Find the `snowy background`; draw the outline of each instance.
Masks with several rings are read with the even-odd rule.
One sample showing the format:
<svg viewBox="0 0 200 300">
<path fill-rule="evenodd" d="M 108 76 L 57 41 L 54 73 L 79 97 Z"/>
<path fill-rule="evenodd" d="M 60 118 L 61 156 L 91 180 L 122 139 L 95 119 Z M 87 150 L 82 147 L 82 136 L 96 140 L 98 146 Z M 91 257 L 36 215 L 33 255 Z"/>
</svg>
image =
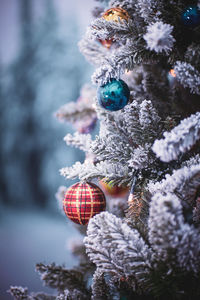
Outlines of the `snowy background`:
<svg viewBox="0 0 200 300">
<path fill-rule="evenodd" d="M 54 112 L 61 106 L 69 101 L 74 101 L 78 98 L 80 87 L 90 81 L 91 69 L 79 52 L 77 44 L 91 18 L 90 11 L 94 4 L 92 0 L 54 0 L 0 0 L 0 164 L 1 168 L 0 177 L 0 299 L 12 299 L 6 292 L 10 285 L 17 285 L 28 286 L 30 291 L 48 290 L 42 284 L 34 270 L 35 262 L 55 262 L 59 264 L 65 263 L 68 268 L 77 263 L 66 246 L 70 244 L 71 237 L 80 238 L 79 234 L 67 220 L 58 212 L 55 194 L 60 185 L 72 185 L 71 181 L 66 182 L 59 174 L 58 170 L 62 167 L 70 165 L 77 160 L 83 161 L 84 157 L 82 153 L 66 146 L 63 139 L 66 133 L 72 131 L 70 127 L 58 122 L 54 116 Z"/>
</svg>

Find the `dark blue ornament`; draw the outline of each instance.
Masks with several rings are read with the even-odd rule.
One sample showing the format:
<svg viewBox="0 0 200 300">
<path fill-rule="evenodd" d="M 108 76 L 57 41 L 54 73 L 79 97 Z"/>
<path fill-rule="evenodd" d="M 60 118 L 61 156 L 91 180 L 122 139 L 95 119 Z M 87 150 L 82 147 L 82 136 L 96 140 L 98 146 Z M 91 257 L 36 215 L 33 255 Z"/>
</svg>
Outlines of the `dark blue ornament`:
<svg viewBox="0 0 200 300">
<path fill-rule="evenodd" d="M 104 85 L 99 87 L 97 91 L 97 95 L 98 101 L 101 107 L 105 108 L 106 110 L 113 111 L 117 111 L 121 109 L 126 106 L 129 100 L 130 95 L 130 91 L 129 88 L 126 83 L 122 80 L 111 79 L 110 82 L 109 82 Z"/>
<path fill-rule="evenodd" d="M 200 25 L 200 9 L 196 6 L 189 6 L 182 14 L 182 20 L 184 24 L 185 25 L 189 27 L 195 27 L 199 25 Z"/>
</svg>

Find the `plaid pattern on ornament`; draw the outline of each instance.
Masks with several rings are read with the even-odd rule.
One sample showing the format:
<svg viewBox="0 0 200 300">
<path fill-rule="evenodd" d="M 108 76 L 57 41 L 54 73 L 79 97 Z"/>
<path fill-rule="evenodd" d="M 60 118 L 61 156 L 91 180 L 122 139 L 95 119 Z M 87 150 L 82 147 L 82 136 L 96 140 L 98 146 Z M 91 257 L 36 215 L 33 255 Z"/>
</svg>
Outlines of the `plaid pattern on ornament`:
<svg viewBox="0 0 200 300">
<path fill-rule="evenodd" d="M 106 200 L 104 194 L 100 188 L 96 185 L 92 183 L 85 183 L 87 182 L 81 183 L 80 182 L 71 186 L 66 192 L 65 197 L 63 201 L 63 208 L 65 213 L 69 219 L 78 224 L 86 225 L 93 216 L 105 210 L 106 204 Z"/>
</svg>

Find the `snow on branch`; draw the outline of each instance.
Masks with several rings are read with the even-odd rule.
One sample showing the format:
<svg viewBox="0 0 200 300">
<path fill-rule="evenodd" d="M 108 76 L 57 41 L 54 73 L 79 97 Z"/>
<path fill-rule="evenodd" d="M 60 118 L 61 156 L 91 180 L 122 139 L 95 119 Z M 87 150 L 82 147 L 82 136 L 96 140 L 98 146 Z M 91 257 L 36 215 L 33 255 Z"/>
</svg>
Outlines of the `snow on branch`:
<svg viewBox="0 0 200 300">
<path fill-rule="evenodd" d="M 129 144 L 121 137 L 114 133 L 110 133 L 112 134 L 103 138 L 96 137 L 96 139 L 92 144 L 92 150 L 93 152 L 99 160 L 106 160 L 117 161 L 125 164 L 128 158 L 129 160 L 130 156 L 130 144 Z"/>
<path fill-rule="evenodd" d="M 134 7 L 136 1 L 134 0 L 110 0 L 109 5 L 109 7 L 118 7 L 118 6 L 123 8 L 125 9 L 129 9 L 130 7 L 130 9 Z"/>
<path fill-rule="evenodd" d="M 196 112 L 198 113 L 192 115 L 189 117 L 182 120 L 180 124 L 174 128 L 171 132 L 166 132 L 162 135 L 164 135 L 164 139 L 158 140 L 155 141 L 153 145 L 152 149 L 155 153 L 162 161 L 167 162 L 177 159 L 180 154 L 185 152 L 191 149 L 194 144 L 200 139 L 200 112 Z"/>
<path fill-rule="evenodd" d="M 103 212 L 90 220 L 87 231 L 87 237 L 85 237 L 84 242 L 86 247 L 86 251 L 91 261 L 97 265 L 97 269 L 102 272 L 115 274 L 119 277 L 124 276 L 134 276 L 140 284 L 148 274 L 151 263 L 151 259 L 152 253 L 148 246 L 145 243 L 143 239 L 136 230 L 132 229 L 119 218 L 107 212 Z"/>
<path fill-rule="evenodd" d="M 20 286 L 19 287 L 17 286 L 11 286 L 9 292 L 16 300 L 20 300 L 23 299 L 27 300 L 31 300 L 34 299 L 29 296 L 28 295 L 28 288 L 24 288 Z"/>
<path fill-rule="evenodd" d="M 167 54 L 171 51 L 175 40 L 171 34 L 173 30 L 173 26 L 166 24 L 161 21 L 158 21 L 154 23 L 149 25 L 148 24 L 146 35 L 145 33 L 144 38 L 147 44 L 147 48 L 158 53 L 163 52 Z"/>
<path fill-rule="evenodd" d="M 197 155 L 191 157 L 191 158 L 187 160 L 182 163 L 182 167 L 186 166 L 187 167 L 193 167 L 191 166 L 200 164 L 200 156 L 199 154 L 195 154 Z"/>
<path fill-rule="evenodd" d="M 95 300 L 102 299 L 107 300 L 111 299 L 110 296 L 108 285 L 106 283 L 104 276 L 104 274 L 97 269 L 94 274 L 93 277 L 93 282 L 91 287 L 92 289 L 92 298 L 90 299 Z"/>
<path fill-rule="evenodd" d="M 158 126 L 158 124 L 160 121 L 161 120 L 156 110 L 153 106 L 151 101 L 145 100 L 140 104 L 139 117 L 140 123 L 143 129 L 147 128 L 152 127 L 154 128 Z"/>
<path fill-rule="evenodd" d="M 176 76 L 177 80 L 184 86 L 182 87 L 189 88 L 191 92 L 191 93 L 200 95 L 200 73 L 190 64 L 185 62 L 177 61 L 174 67 L 174 69 Z"/>
<path fill-rule="evenodd" d="M 160 119 L 157 114 L 150 101 L 145 100 L 140 104 L 136 101 L 134 101 L 125 107 L 124 110 L 116 114 L 104 116 L 104 118 L 100 123 L 100 133 L 92 143 L 91 148 L 97 159 L 101 161 L 109 161 L 115 163 L 117 162 L 123 166 L 127 164 L 133 170 L 147 168 L 155 160 L 155 156 L 149 153 L 152 153 L 151 148 L 153 142 L 158 133 Z"/>
<path fill-rule="evenodd" d="M 64 137 L 64 141 L 65 141 L 67 145 L 71 145 L 82 150 L 86 152 L 89 152 L 90 150 L 90 146 L 92 141 L 91 136 L 90 134 L 83 134 L 76 132 L 73 135 L 69 134 L 68 134 Z"/>
<path fill-rule="evenodd" d="M 94 107 L 92 106 L 93 102 L 92 100 L 87 103 L 83 101 L 77 102 L 69 102 L 61 107 L 60 108 L 56 113 L 56 116 L 60 121 L 69 122 L 73 124 L 74 124 L 80 120 L 89 116 L 94 118 L 96 115 L 96 113 Z"/>
<path fill-rule="evenodd" d="M 146 168 L 149 164 L 153 162 L 154 161 L 150 159 L 149 153 L 151 146 L 151 144 L 145 144 L 145 146 L 144 147 L 140 145 L 135 149 L 133 151 L 131 154 L 131 158 L 128 161 L 128 165 L 136 170 L 141 169 L 142 169 Z"/>
<path fill-rule="evenodd" d="M 28 294 L 28 289 L 20 286 L 11 286 L 8 292 L 15 298 L 13 299 L 20 300 L 55 300 L 57 299 L 56 296 L 48 295 L 50 294 L 40 293 L 34 293 Z"/>
<path fill-rule="evenodd" d="M 89 33 L 86 33 L 86 34 L 83 38 L 78 44 L 80 51 L 90 63 L 96 66 L 98 66 L 102 64 L 105 60 L 105 58 L 107 55 L 107 49 L 104 48 L 98 41 L 91 37 Z"/>
<path fill-rule="evenodd" d="M 163 180 L 159 182 L 155 183 L 149 183 L 148 188 L 152 195 L 156 194 L 158 192 L 164 195 L 166 195 L 166 193 L 170 193 L 175 194 L 178 198 L 182 200 L 183 204 L 185 202 L 191 205 L 194 203 L 196 196 L 198 190 L 200 185 L 200 160 L 197 165 L 189 166 L 191 167 L 186 167 L 186 166 L 178 170 L 175 170 L 172 175 L 167 174 Z"/>
<path fill-rule="evenodd" d="M 137 7 L 138 12 L 141 16 L 147 23 L 159 15 L 160 15 L 159 9 L 160 7 L 160 1 L 154 0 L 138 0 L 136 4 L 136 9 Z M 155 13 L 156 10 L 156 15 Z"/>
<path fill-rule="evenodd" d="M 132 39 L 136 37 L 137 35 L 136 27 L 133 21 L 130 18 L 128 21 L 119 19 L 119 22 L 112 21 L 108 21 L 103 18 L 98 18 L 93 21 L 90 26 L 91 34 L 92 35 L 98 39 L 104 40 L 107 39 L 113 39 L 115 40 L 120 39 L 121 41 L 125 41 L 128 39 L 132 38 Z"/>
<path fill-rule="evenodd" d="M 73 179 L 78 178 L 81 180 L 89 180 L 89 181 L 95 178 L 105 178 L 105 177 L 111 180 L 113 180 L 113 183 L 116 184 L 121 185 L 130 183 L 130 181 L 133 176 L 133 171 L 129 169 L 127 165 L 125 165 L 118 163 L 113 164 L 108 161 L 101 161 L 101 162 L 96 164 L 96 165 L 89 163 L 86 162 L 82 164 L 80 162 L 76 162 L 72 167 L 66 167 L 61 169 L 60 172 L 61 175 L 69 179 Z"/>
<path fill-rule="evenodd" d="M 137 42 L 130 40 L 126 45 L 122 46 L 117 50 L 112 52 L 110 56 L 106 58 L 101 67 L 98 68 L 92 76 L 92 83 L 102 85 L 106 83 L 112 78 L 118 78 L 128 70 L 132 70 L 135 65 L 139 65 L 141 63 L 145 64 L 146 63 L 152 63 L 158 60 L 156 54 L 146 49 L 143 44 L 140 38 L 140 42 Z"/>
<path fill-rule="evenodd" d="M 45 285 L 63 292 L 64 290 L 68 289 L 72 292 L 75 288 L 76 289 L 82 292 L 86 292 L 86 289 L 83 274 L 80 272 L 76 270 L 69 270 L 65 268 L 62 266 L 58 266 L 53 263 L 48 265 L 42 264 L 44 263 L 38 263 L 40 264 L 36 264 L 36 271 L 40 273 L 41 278 L 45 283 Z"/>
<path fill-rule="evenodd" d="M 66 178 L 69 179 L 74 179 L 82 177 L 87 175 L 87 170 L 88 172 L 87 165 L 85 163 L 81 164 L 80 162 L 76 162 L 72 167 L 65 167 L 61 169 L 60 170 L 60 174 Z"/>
<path fill-rule="evenodd" d="M 200 235 L 198 230 L 188 224 L 184 222 L 184 218 L 182 212 L 182 206 L 178 198 L 173 194 L 169 193 L 165 196 L 159 193 L 153 196 L 150 206 L 150 214 L 148 223 L 149 231 L 149 240 L 153 249 L 156 253 L 157 260 L 170 261 L 176 264 L 177 266 L 186 271 L 197 273 L 200 271 Z"/>
<path fill-rule="evenodd" d="M 200 44 L 195 42 L 193 42 L 193 43 L 189 45 L 186 52 L 185 53 L 185 60 L 186 62 L 191 64 L 192 65 L 197 67 L 198 69 L 200 66 L 200 54 L 199 56 L 200 50 Z"/>
<path fill-rule="evenodd" d="M 107 62 L 108 61 L 104 62 L 102 66 L 96 69 L 96 70 L 92 76 L 91 79 L 93 84 L 95 84 L 102 85 L 107 83 L 112 78 L 114 78 L 119 79 L 120 75 L 119 76 L 119 72 L 118 68 L 117 70 L 111 65 L 112 63 L 111 61 Z"/>
<path fill-rule="evenodd" d="M 61 294 L 56 297 L 56 300 L 76 300 L 74 299 L 80 300 L 78 299 L 83 300 L 88 300 L 88 296 L 89 295 L 85 294 L 79 290 L 75 289 L 71 291 L 70 292 L 67 288 L 64 292 L 64 294 Z"/>
<path fill-rule="evenodd" d="M 66 122 L 70 122 L 79 132 L 83 132 L 85 133 L 89 132 L 90 129 L 94 127 L 97 119 L 97 117 L 95 109 L 94 98 L 96 94 L 96 90 L 91 85 L 87 84 L 85 84 L 81 89 L 79 98 L 78 98 L 76 102 L 69 102 L 60 108 L 56 113 L 56 117 L 61 121 Z"/>
</svg>

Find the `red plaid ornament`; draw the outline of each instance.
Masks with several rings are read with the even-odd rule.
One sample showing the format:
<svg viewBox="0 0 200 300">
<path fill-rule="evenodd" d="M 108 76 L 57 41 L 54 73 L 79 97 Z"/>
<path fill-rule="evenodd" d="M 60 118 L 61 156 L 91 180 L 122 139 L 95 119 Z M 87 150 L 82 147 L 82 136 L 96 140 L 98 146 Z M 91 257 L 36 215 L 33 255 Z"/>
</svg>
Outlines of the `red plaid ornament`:
<svg viewBox="0 0 200 300">
<path fill-rule="evenodd" d="M 63 201 L 63 208 L 65 213 L 69 219 L 78 224 L 86 225 L 93 216 L 105 210 L 106 204 L 106 200 L 104 194 L 100 188 L 96 185 L 92 183 L 80 182 L 71 186 L 66 192 L 65 197 Z"/>
</svg>

